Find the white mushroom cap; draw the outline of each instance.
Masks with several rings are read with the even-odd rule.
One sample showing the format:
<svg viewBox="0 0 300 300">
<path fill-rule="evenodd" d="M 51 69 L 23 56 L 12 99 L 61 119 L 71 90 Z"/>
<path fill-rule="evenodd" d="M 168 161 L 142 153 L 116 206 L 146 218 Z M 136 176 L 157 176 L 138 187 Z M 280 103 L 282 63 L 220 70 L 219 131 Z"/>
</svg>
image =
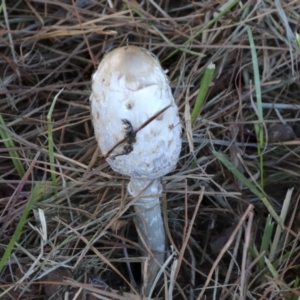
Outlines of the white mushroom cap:
<svg viewBox="0 0 300 300">
<path fill-rule="evenodd" d="M 152 54 L 145 49 L 133 46 L 127 46 L 115 49 L 105 56 L 93 76 L 92 93 L 90 98 L 92 119 L 96 138 L 103 155 L 109 154 L 107 161 L 115 171 L 128 176 L 138 178 L 158 178 L 173 170 L 176 165 L 181 149 L 181 127 L 177 108 L 169 86 L 168 79 L 159 62 Z M 132 143 L 133 150 L 129 153 L 120 155 L 123 150 L 124 144 L 120 145 L 110 152 L 126 135 L 126 128 L 122 119 L 130 122 L 134 130 L 138 129 L 143 124 L 169 105 L 171 106 L 142 128 L 136 134 L 136 141 Z"/>
</svg>

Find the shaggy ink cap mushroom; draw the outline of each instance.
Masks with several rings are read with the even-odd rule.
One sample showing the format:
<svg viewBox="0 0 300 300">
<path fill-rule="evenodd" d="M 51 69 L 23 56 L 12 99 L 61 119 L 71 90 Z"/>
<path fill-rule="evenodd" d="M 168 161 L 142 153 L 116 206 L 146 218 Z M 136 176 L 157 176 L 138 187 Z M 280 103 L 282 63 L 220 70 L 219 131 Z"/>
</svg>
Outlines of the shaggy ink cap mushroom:
<svg viewBox="0 0 300 300">
<path fill-rule="evenodd" d="M 148 265 L 142 268 L 144 287 L 144 293 L 150 297 L 157 276 L 165 260 L 166 242 L 163 220 L 161 214 L 159 195 L 163 189 L 159 178 L 175 168 L 181 149 L 181 129 L 178 110 L 171 92 L 166 74 L 161 67 L 159 61 L 147 50 L 133 46 L 128 46 L 113 50 L 104 57 L 93 77 L 92 90 L 90 99 L 92 119 L 98 144 L 107 161 L 115 171 L 131 177 L 128 186 L 128 191 L 131 196 L 140 198 L 133 205 L 135 212 L 134 219 L 140 238 L 140 243 L 144 254 L 149 258 L 143 262 Z"/>
<path fill-rule="evenodd" d="M 159 178 L 171 171 L 175 168 L 181 149 L 181 127 L 176 104 L 172 95 L 167 76 L 155 56 L 143 48 L 132 46 L 127 46 L 113 50 L 104 57 L 92 79 L 91 110 L 96 139 L 103 155 L 108 155 L 107 161 L 116 172 L 136 178 L 154 179 Z M 141 129 L 136 131 L 139 127 L 153 117 L 157 116 Z M 127 142 L 114 147 L 127 137 Z M 159 115 L 155 114 L 170 106 Z"/>
</svg>

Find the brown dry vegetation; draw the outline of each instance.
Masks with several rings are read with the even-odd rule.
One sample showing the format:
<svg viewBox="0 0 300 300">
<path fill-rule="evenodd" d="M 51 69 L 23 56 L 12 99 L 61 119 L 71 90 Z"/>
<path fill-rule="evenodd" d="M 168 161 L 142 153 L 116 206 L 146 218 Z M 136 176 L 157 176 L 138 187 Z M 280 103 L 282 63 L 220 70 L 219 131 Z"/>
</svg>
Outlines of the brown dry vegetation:
<svg viewBox="0 0 300 300">
<path fill-rule="evenodd" d="M 0 299 L 142 299 L 139 248 L 132 220 L 132 214 L 126 189 L 127 179 L 112 171 L 97 148 L 90 119 L 89 102 L 91 75 L 107 51 L 128 44 L 145 47 L 157 55 L 168 73 L 176 101 L 179 106 L 183 129 L 182 153 L 176 170 L 163 179 L 164 187 L 162 203 L 169 243 L 178 255 L 168 263 L 154 295 L 162 299 L 296 299 L 300 296 L 299 283 L 299 177 L 299 101 L 300 97 L 299 52 L 294 33 L 299 31 L 300 1 L 280 1 L 281 9 L 274 0 L 254 1 L 241 1 L 217 21 L 211 21 L 224 1 L 126 1 L 104 0 L 76 1 L 89 4 L 84 6 L 70 0 L 39 0 L 9 1 L 1 0 L 0 5 L 0 71 L 0 112 L 4 122 L 0 123 L 0 258 L 4 256 L 15 232 L 19 230 L 20 236 L 0 272 Z M 217 67 L 200 117 L 191 129 L 189 120 L 205 69 L 212 61 Z M 278 221 L 272 220 L 274 228 L 264 252 L 260 253 L 262 243 L 268 239 L 264 235 L 268 212 L 261 198 L 266 199 L 280 216 L 283 206 L 287 211 L 283 230 L 277 241 L 275 233 Z M 39 194 L 22 227 L 17 228 L 34 188 L 40 181 Z M 246 183 L 218 158 L 214 151 L 225 154 L 234 167 L 246 178 Z M 263 141 L 258 140 L 254 127 L 261 107 L 263 115 L 261 126 Z M 258 66 L 262 99 L 260 104 L 254 80 L 254 65 Z M 15 150 L 26 174 L 18 172 L 12 159 Z M 252 58 L 248 31 L 253 34 L 257 61 Z M 49 147 L 52 132 L 55 158 L 52 163 Z M 56 101 L 49 126 L 47 115 L 56 95 Z M 249 183 L 262 193 L 258 195 L 249 187 Z M 13 144 L 6 143 L 11 137 Z"/>
</svg>

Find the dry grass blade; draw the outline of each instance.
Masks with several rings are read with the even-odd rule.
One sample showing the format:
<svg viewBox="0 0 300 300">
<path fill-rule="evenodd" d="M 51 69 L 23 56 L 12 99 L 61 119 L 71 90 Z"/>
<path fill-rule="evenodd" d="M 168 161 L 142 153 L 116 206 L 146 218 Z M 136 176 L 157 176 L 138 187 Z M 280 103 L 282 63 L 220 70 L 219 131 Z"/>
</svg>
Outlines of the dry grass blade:
<svg viewBox="0 0 300 300">
<path fill-rule="evenodd" d="M 197 298 L 198 300 L 202 299 L 203 296 L 210 281 L 212 277 L 213 272 L 214 272 L 223 256 L 230 246 L 234 239 L 234 238 L 238 231 L 246 220 L 251 214 L 252 209 L 253 211 L 253 206 L 251 205 L 249 205 L 247 209 L 241 218 L 235 229 L 232 233 L 228 241 L 223 248 L 218 256 L 211 269 L 207 277 L 207 279 L 198 297 Z"/>
</svg>

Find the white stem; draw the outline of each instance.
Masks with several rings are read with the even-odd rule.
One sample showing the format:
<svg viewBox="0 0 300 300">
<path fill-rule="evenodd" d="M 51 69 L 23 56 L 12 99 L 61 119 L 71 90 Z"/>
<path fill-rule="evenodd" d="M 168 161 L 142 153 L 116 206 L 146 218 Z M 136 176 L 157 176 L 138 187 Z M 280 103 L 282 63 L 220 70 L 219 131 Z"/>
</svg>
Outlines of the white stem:
<svg viewBox="0 0 300 300">
<path fill-rule="evenodd" d="M 165 256 L 165 233 L 163 221 L 161 213 L 160 201 L 159 197 L 153 197 L 151 195 L 160 194 L 162 190 L 162 186 L 159 179 L 150 180 L 148 179 L 143 179 L 131 178 L 128 187 L 128 192 L 134 197 L 140 195 L 134 206 L 135 212 L 135 222 L 137 229 L 140 233 L 140 244 L 144 250 L 143 254 L 149 258 L 146 262 L 146 271 L 142 270 L 143 274 L 144 290 L 146 296 L 150 296 L 149 293 L 159 270 L 164 262 Z"/>
</svg>

